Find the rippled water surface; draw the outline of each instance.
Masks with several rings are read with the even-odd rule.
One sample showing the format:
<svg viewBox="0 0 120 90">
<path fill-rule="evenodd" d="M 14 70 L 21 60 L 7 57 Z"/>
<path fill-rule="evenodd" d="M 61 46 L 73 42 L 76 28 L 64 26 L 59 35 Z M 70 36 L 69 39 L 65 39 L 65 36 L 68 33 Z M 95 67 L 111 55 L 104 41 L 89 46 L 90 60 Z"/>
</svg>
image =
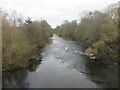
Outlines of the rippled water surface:
<svg viewBox="0 0 120 90">
<path fill-rule="evenodd" d="M 42 61 L 36 62 L 35 62 L 28 68 L 16 71 L 4 76 L 3 77 L 3 87 L 6 88 L 30 88 L 94 88 L 113 87 L 117 87 L 118 83 L 117 65 L 115 64 L 111 64 L 103 62 L 105 60 L 94 60 L 90 59 L 89 54 L 88 56 L 83 53 L 83 51 L 84 45 L 74 41 L 69 41 L 55 35 L 50 39 L 52 39 L 52 43 L 49 45 L 45 46 L 41 54 L 42 56 Z"/>
</svg>

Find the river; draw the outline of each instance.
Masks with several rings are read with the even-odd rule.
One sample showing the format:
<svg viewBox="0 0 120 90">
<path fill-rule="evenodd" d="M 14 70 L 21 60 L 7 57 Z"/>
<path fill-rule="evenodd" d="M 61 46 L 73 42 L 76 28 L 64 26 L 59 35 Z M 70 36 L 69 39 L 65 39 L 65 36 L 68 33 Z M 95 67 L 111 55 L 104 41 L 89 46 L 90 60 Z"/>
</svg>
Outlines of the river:
<svg viewBox="0 0 120 90">
<path fill-rule="evenodd" d="M 51 37 L 52 43 L 44 47 L 41 54 L 42 55 L 42 59 L 34 63 L 28 67 L 24 69 L 21 69 L 3 76 L 2 86 L 5 88 L 107 88 L 114 88 L 118 87 L 118 70 L 117 65 L 116 63 L 104 62 L 106 60 L 93 59 L 89 58 L 91 57 L 82 51 L 84 51 L 84 44 L 73 41 L 66 40 L 62 38 L 55 35 L 53 35 L 52 39 Z"/>
</svg>

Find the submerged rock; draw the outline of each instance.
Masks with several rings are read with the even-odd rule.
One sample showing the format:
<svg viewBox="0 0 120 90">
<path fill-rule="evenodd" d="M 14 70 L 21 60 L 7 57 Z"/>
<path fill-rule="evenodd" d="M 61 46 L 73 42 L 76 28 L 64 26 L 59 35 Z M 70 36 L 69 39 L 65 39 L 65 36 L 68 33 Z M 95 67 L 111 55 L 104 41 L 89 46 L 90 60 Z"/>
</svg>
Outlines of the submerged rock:
<svg viewBox="0 0 120 90">
<path fill-rule="evenodd" d="M 65 47 L 66 51 L 68 48 L 69 47 Z"/>
<path fill-rule="evenodd" d="M 90 59 L 95 60 L 97 58 L 94 56 L 92 57 L 90 57 Z"/>
</svg>

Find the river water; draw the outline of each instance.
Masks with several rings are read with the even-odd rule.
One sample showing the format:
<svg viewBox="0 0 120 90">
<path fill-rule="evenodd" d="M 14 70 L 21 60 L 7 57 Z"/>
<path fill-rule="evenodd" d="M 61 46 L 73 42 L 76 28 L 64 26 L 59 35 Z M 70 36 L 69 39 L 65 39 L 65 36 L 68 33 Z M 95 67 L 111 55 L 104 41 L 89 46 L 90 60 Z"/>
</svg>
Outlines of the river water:
<svg viewBox="0 0 120 90">
<path fill-rule="evenodd" d="M 24 69 L 21 69 L 3 76 L 3 82 L 2 80 L 3 85 L 1 85 L 5 88 L 107 88 L 114 88 L 118 87 L 118 70 L 117 65 L 116 63 L 104 62 L 105 60 L 90 59 L 90 56 L 83 52 L 84 50 L 84 45 L 81 43 L 80 43 L 73 41 L 69 41 L 55 35 L 53 35 L 52 39 L 51 37 L 52 43 L 44 47 L 41 54 L 42 55 L 42 59 L 39 61 L 35 62 L 28 67 Z"/>
</svg>

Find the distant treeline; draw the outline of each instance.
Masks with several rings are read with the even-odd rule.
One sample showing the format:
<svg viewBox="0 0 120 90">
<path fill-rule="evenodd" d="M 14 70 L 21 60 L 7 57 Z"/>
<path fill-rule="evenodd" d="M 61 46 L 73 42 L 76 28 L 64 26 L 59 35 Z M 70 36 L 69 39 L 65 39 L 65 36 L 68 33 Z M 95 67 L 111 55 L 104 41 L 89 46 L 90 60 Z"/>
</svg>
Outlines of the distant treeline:
<svg viewBox="0 0 120 90">
<path fill-rule="evenodd" d="M 56 27 L 54 30 L 55 33 L 67 39 L 74 40 L 81 42 L 83 42 L 90 46 L 89 48 L 85 50 L 88 53 L 93 53 L 99 55 L 103 57 L 112 58 L 117 58 L 118 56 L 118 46 L 120 42 L 118 40 L 118 30 L 119 32 L 118 25 L 118 8 L 117 4 L 115 4 L 108 6 L 104 11 L 100 11 L 86 12 L 81 13 L 82 18 L 81 19 L 80 23 L 77 23 L 77 21 L 71 21 L 71 22 L 66 20 L 62 25 Z"/>
<path fill-rule="evenodd" d="M 29 18 L 25 20 L 24 20 L 22 16 L 17 14 L 15 11 L 11 14 L 6 13 L 8 12 L 2 11 L 0 13 L 3 15 L 1 16 L 2 22 L 2 36 L 3 40 L 2 45 L 3 43 L 2 52 L 2 62 L 3 62 L 2 66 L 2 70 L 5 71 L 13 69 L 20 67 L 24 67 L 26 64 L 28 59 L 32 58 L 32 57 L 38 53 L 39 48 L 43 47 L 46 44 L 50 42 L 49 39 L 49 38 L 52 34 L 52 29 L 49 24 L 45 21 L 33 21 Z"/>
</svg>

